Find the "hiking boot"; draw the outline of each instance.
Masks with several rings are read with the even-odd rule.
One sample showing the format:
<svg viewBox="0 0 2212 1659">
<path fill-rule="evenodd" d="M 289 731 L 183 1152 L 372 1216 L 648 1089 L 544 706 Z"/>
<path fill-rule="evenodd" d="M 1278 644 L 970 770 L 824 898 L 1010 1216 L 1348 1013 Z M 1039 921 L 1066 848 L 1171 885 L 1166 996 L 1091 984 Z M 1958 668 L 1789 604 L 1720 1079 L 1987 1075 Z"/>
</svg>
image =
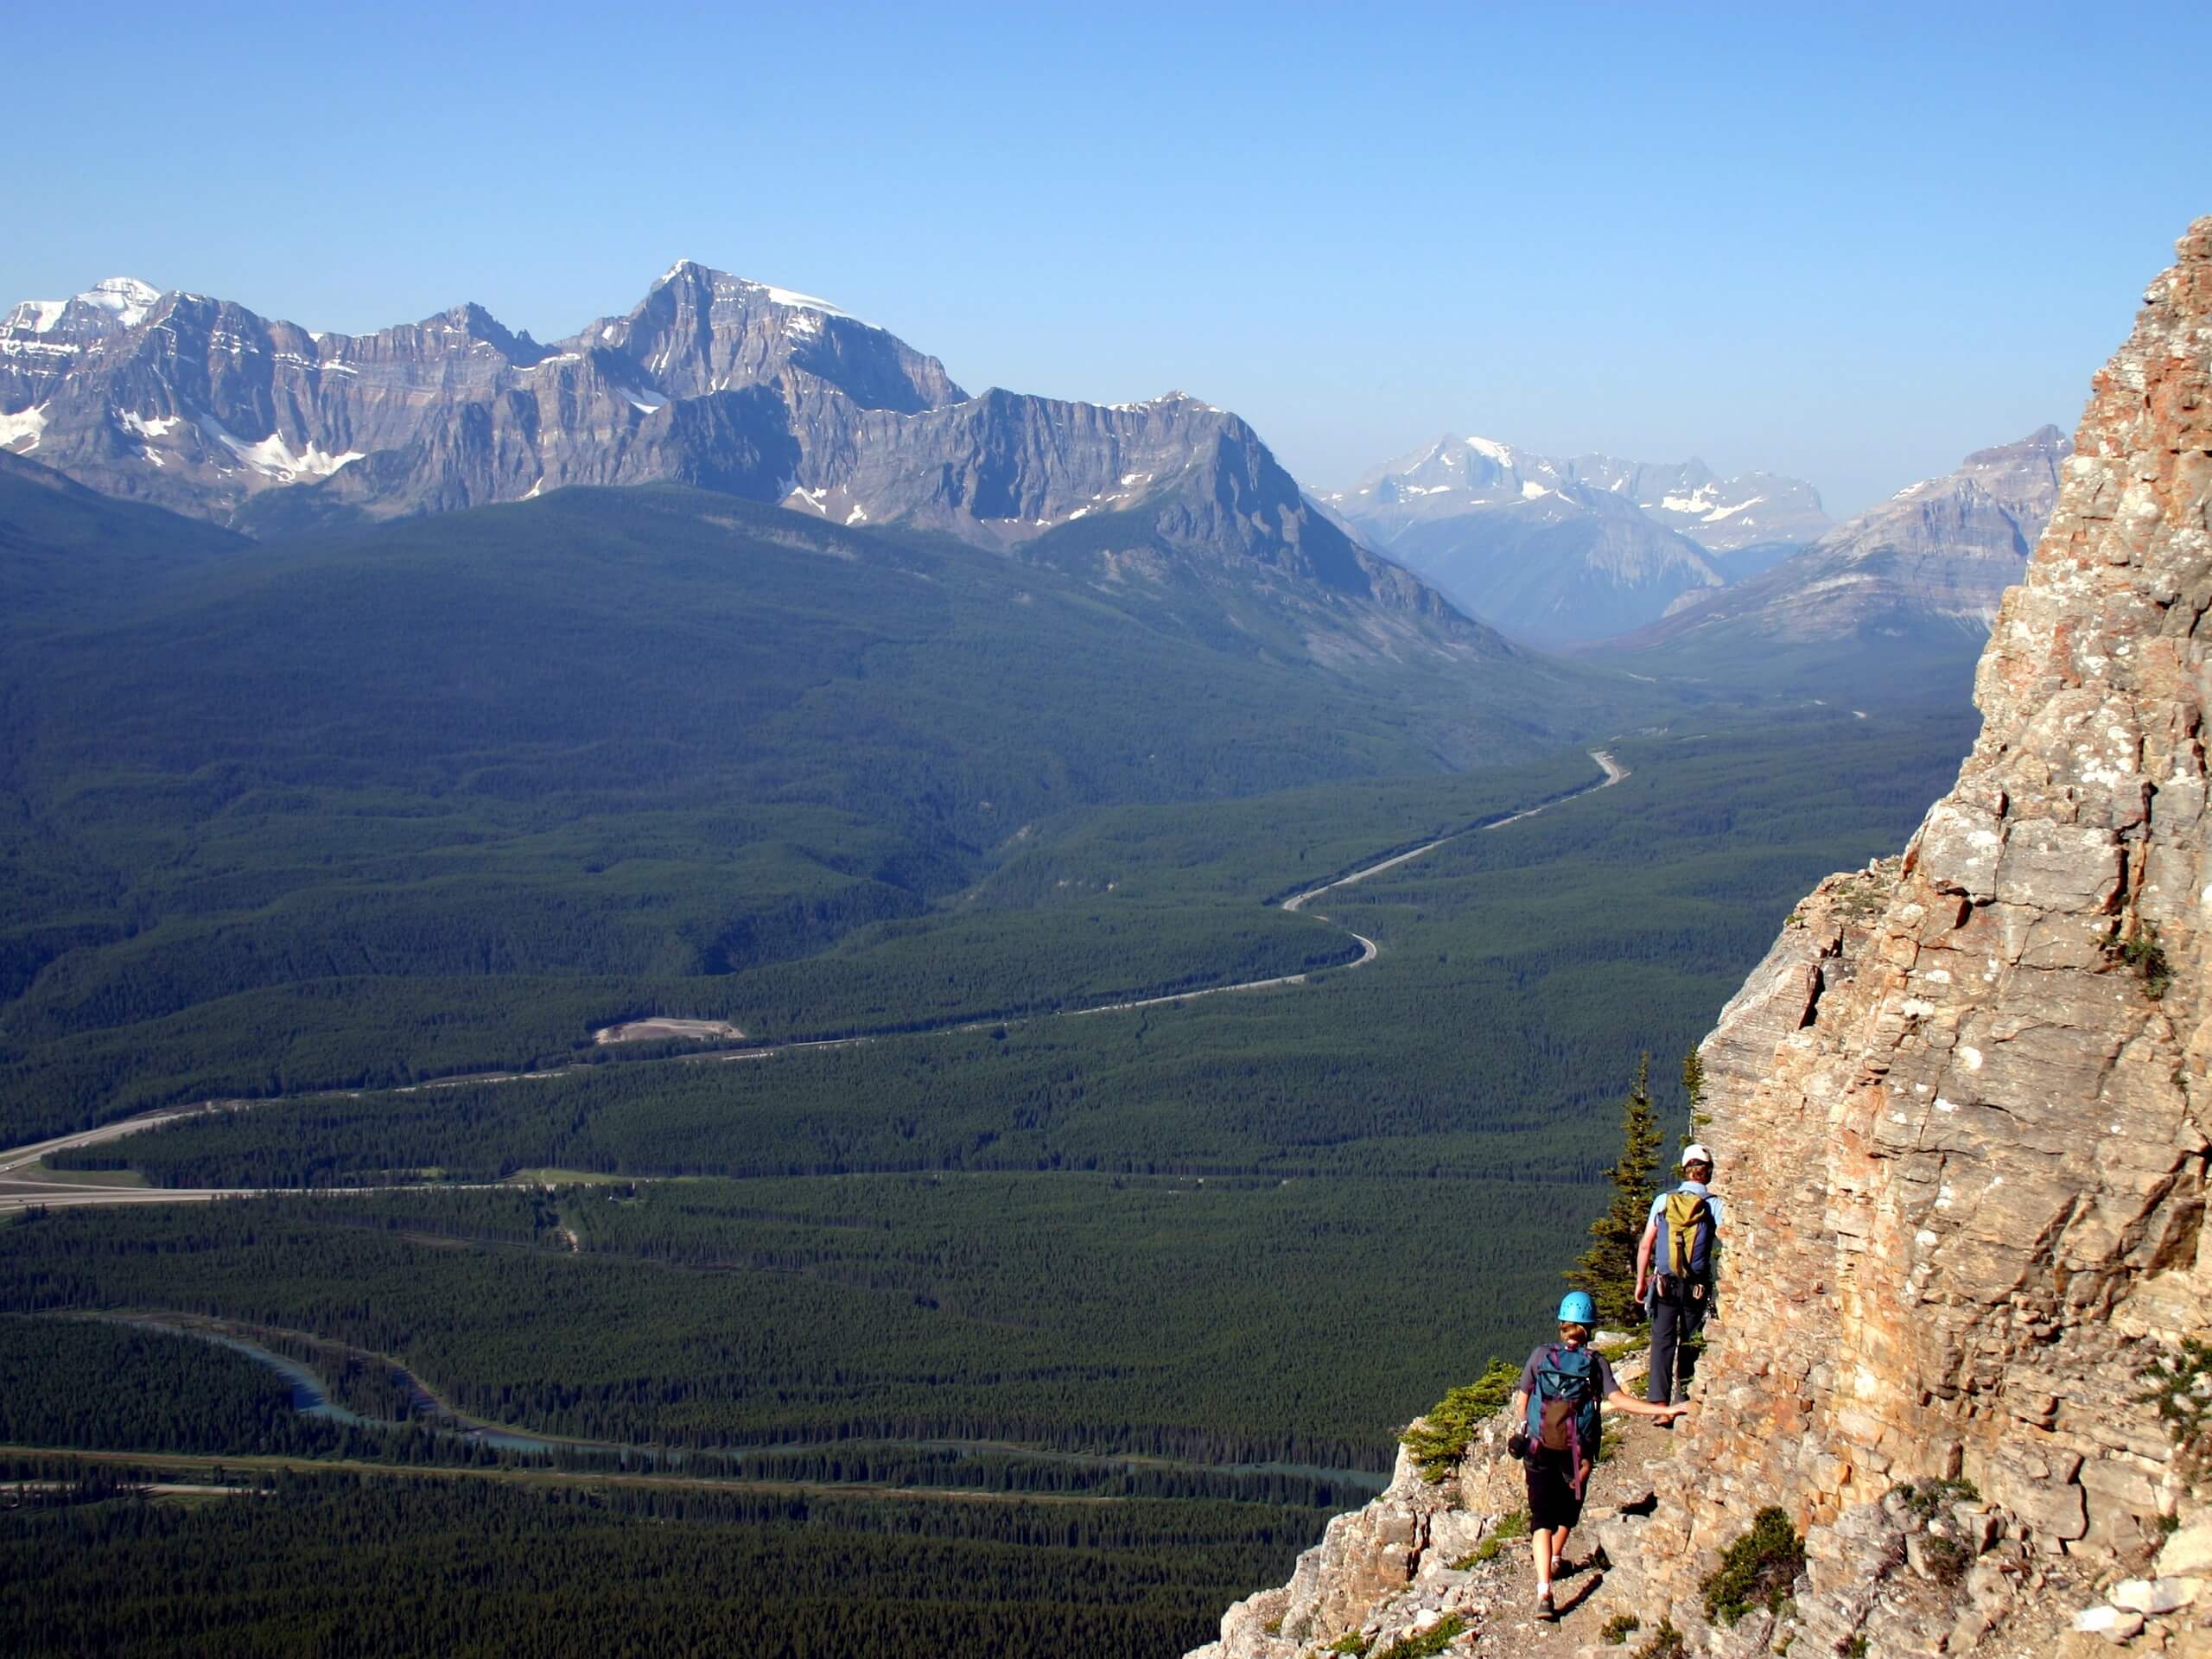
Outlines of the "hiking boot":
<svg viewBox="0 0 2212 1659">
<path fill-rule="evenodd" d="M 1555 1622 L 1558 1615 L 1553 1593 L 1548 1590 L 1538 1597 L 1535 1610 L 1535 1617 L 1542 1621 Z"/>
</svg>

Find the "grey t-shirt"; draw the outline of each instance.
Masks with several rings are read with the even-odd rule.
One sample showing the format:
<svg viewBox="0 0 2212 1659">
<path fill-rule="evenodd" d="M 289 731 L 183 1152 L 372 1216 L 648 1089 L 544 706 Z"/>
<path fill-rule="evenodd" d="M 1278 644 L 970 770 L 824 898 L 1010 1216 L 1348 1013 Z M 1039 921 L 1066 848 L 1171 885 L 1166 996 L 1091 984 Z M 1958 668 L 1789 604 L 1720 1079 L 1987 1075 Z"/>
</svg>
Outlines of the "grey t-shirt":
<svg viewBox="0 0 2212 1659">
<path fill-rule="evenodd" d="M 1564 1343 L 1540 1344 L 1531 1353 L 1521 1376 L 1518 1389 L 1522 1395 L 1532 1396 L 1535 1394 L 1537 1371 L 1545 1364 L 1548 1352 L 1554 1345 L 1565 1349 Z M 1603 1401 L 1618 1389 L 1608 1360 L 1602 1355 L 1593 1354 L 1592 1370 L 1597 1387 L 1597 1397 Z"/>
</svg>

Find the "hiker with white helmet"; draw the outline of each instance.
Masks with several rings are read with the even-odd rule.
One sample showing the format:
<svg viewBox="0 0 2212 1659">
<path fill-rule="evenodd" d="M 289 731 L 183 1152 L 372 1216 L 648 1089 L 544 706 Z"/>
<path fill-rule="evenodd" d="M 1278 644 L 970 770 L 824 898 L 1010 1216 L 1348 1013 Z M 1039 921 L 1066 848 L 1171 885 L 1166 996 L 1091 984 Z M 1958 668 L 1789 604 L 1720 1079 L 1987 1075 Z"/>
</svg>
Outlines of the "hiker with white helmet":
<svg viewBox="0 0 2212 1659">
<path fill-rule="evenodd" d="M 1722 1201 L 1708 1190 L 1715 1163 L 1711 1151 L 1700 1142 L 1686 1146 L 1680 1159 L 1684 1179 L 1674 1191 L 1655 1197 L 1637 1249 L 1636 1299 L 1645 1303 L 1651 1319 L 1650 1363 L 1646 1399 L 1653 1404 L 1684 1402 L 1697 1357 L 1695 1340 L 1711 1308 L 1719 1233 L 1725 1222 Z"/>
<path fill-rule="evenodd" d="M 1557 1618 L 1553 1590 L 1554 1577 L 1567 1570 L 1567 1536 L 1578 1521 L 1601 1441 L 1601 1408 L 1669 1421 L 1688 1407 L 1640 1402 L 1619 1388 L 1608 1361 L 1589 1347 L 1598 1314 L 1591 1294 L 1580 1290 L 1568 1293 L 1560 1305 L 1558 1341 L 1538 1345 L 1529 1356 L 1513 1397 L 1512 1411 L 1521 1425 L 1508 1440 L 1509 1452 L 1523 1459 L 1539 1618 Z"/>
</svg>

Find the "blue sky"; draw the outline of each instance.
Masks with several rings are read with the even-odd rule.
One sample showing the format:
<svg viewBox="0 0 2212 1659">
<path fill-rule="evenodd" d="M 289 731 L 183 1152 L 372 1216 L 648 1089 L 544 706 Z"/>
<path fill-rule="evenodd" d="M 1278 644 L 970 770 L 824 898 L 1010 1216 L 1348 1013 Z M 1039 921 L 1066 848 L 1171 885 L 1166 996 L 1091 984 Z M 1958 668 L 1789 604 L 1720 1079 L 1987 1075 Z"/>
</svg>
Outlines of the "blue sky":
<svg viewBox="0 0 2212 1659">
<path fill-rule="evenodd" d="M 1847 512 L 2049 419 L 2071 429 L 2094 370 L 2126 334 L 2139 292 L 2191 217 L 2212 211 L 2212 156 L 2202 142 L 2212 7 L 575 7 L 391 6 L 335 19 L 302 7 L 143 8 L 9 33 L 11 156 L 0 217 L 0 300 L 59 296 L 113 273 L 226 296 L 315 328 L 360 331 L 473 299 L 546 339 L 626 308 L 679 256 L 827 296 L 941 357 L 960 381 L 1111 402 L 1181 387 L 1246 414 L 1307 484 L 1325 487 L 1448 429 L 1567 454 L 1588 450 L 1797 474 Z"/>
</svg>

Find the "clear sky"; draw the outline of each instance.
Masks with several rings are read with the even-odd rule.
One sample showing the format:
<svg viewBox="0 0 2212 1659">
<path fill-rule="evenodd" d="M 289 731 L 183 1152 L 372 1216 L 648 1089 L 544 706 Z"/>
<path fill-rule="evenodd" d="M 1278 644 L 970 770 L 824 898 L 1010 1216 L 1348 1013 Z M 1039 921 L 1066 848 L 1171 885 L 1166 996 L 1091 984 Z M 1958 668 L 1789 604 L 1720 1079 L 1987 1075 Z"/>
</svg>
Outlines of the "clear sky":
<svg viewBox="0 0 2212 1659">
<path fill-rule="evenodd" d="M 109 8 L 6 28 L 10 154 L 0 196 L 0 300 L 60 296 L 111 274 L 219 295 L 315 328 L 360 331 L 473 300 L 545 339 L 629 308 L 677 257 L 824 296 L 940 357 L 961 382 L 1115 402 L 1180 387 L 1245 414 L 1307 485 L 1324 488 L 1449 429 L 1537 448 L 1766 468 L 1812 479 L 1840 514 L 2048 420 L 2072 428 L 2093 372 L 2126 334 L 2140 289 L 2212 197 L 2207 94 L 2212 5 L 1634 6 L 960 5 L 265 7 Z"/>
</svg>

